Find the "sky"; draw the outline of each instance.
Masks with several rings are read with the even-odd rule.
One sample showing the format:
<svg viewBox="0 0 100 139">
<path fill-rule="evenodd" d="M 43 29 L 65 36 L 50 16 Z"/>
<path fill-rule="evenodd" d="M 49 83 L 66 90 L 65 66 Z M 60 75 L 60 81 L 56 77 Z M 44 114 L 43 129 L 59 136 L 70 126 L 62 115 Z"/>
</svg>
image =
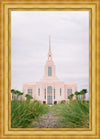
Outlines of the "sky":
<svg viewBox="0 0 100 139">
<path fill-rule="evenodd" d="M 79 91 L 83 89 L 87 89 L 89 93 L 89 12 L 87 11 L 12 11 L 11 14 L 11 87 L 12 89 L 16 89 L 22 91 L 23 89 L 23 84 L 27 82 L 33 82 L 40 81 L 44 74 L 44 66 L 48 57 L 49 43 L 49 35 L 51 35 L 51 47 L 53 60 L 56 66 L 56 74 L 58 78 L 62 81 L 69 82 L 73 82 L 77 83 L 78 88 L 78 92 Z M 89 94 L 88 93 L 86 96 L 87 100 L 89 96 Z"/>
</svg>

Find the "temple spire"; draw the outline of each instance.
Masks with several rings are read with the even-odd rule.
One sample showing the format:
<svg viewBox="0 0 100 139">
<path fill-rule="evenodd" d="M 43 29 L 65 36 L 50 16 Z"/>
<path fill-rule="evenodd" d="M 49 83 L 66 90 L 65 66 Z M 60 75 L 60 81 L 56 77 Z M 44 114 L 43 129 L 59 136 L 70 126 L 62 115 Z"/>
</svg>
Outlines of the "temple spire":
<svg viewBox="0 0 100 139">
<path fill-rule="evenodd" d="M 48 56 L 48 60 L 52 60 L 51 47 L 51 36 L 49 34 L 49 49 Z"/>
</svg>

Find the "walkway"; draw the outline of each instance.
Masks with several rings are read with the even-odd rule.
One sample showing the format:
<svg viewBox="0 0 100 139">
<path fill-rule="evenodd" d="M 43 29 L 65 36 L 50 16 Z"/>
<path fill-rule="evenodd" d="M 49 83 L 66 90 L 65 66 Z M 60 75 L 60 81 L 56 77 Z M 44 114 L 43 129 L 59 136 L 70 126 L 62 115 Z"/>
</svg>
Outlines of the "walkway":
<svg viewBox="0 0 100 139">
<path fill-rule="evenodd" d="M 57 117 L 52 109 L 50 109 L 49 113 L 45 115 L 44 115 L 36 121 L 32 122 L 32 123 L 31 127 L 33 125 L 34 128 L 59 128 L 58 121 L 58 117 Z"/>
</svg>

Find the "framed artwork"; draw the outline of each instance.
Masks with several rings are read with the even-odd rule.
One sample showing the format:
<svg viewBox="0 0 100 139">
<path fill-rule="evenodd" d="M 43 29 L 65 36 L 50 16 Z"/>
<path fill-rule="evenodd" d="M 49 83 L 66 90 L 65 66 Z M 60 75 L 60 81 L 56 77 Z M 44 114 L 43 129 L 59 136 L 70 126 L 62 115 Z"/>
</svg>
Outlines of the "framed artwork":
<svg viewBox="0 0 100 139">
<path fill-rule="evenodd" d="M 99 36 L 100 28 L 100 16 L 100 2 L 97 0 L 93 1 L 85 0 L 81 1 L 77 0 L 54 1 L 50 0 L 46 1 L 32 0 L 27 1 L 25 0 L 3 0 L 0 2 L 1 32 L 1 47 L 0 51 L 1 57 L 0 61 L 1 69 L 1 88 L 0 95 L 1 99 L 0 104 L 1 117 L 0 118 L 1 122 L 0 126 L 1 138 L 47 138 L 82 138 L 91 139 L 100 138 L 100 126 L 99 121 L 100 115 L 99 111 L 100 101 L 99 94 L 100 90 L 99 86 L 100 76 L 99 68 L 100 60 Z"/>
</svg>

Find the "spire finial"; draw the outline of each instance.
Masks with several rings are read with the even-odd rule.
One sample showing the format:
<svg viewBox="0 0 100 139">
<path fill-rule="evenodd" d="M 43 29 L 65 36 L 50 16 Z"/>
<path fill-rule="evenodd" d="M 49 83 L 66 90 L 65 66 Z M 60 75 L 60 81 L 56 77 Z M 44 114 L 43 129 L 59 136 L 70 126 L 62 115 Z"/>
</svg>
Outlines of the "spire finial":
<svg viewBox="0 0 100 139">
<path fill-rule="evenodd" d="M 52 59 L 51 48 L 51 36 L 49 34 L 49 49 L 48 56 L 48 60 L 51 60 Z"/>
<path fill-rule="evenodd" d="M 49 34 L 49 51 L 51 51 L 51 36 Z"/>
</svg>

